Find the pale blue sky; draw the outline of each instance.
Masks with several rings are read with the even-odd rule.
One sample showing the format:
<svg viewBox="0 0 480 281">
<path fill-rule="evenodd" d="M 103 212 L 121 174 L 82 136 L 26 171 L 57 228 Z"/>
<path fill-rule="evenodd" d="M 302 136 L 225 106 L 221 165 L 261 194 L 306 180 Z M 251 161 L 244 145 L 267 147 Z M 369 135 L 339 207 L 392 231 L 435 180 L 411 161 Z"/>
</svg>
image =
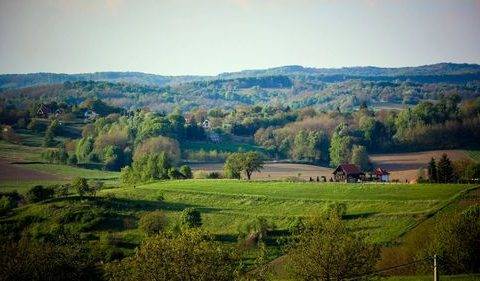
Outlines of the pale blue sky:
<svg viewBox="0 0 480 281">
<path fill-rule="evenodd" d="M 399 66 L 420 65 L 441 62 L 459 62 L 480 63 L 480 0 L 156 0 L 0 0 L 0 73 L 55 72 L 72 73 L 102 71 L 138 71 L 169 75 L 192 74 L 216 74 L 223 72 L 296 64 L 315 67 L 372 66 Z"/>
</svg>

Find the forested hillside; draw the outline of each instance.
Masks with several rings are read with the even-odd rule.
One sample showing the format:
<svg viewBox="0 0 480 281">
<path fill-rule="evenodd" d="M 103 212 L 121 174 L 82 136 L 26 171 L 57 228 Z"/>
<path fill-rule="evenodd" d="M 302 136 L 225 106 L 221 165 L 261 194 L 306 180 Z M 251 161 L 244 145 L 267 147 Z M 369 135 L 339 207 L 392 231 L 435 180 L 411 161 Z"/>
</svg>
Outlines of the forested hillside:
<svg viewBox="0 0 480 281">
<path fill-rule="evenodd" d="M 101 99 L 112 105 L 122 107 L 128 110 L 147 107 L 152 110 L 170 112 L 177 108 L 183 112 L 198 108 L 209 109 L 213 108 L 232 109 L 238 106 L 267 105 L 275 104 L 297 108 L 312 107 L 322 110 L 334 110 L 349 111 L 363 103 L 379 108 L 400 108 L 427 100 L 439 100 L 442 95 L 458 94 L 464 101 L 480 96 L 479 73 L 444 76 L 419 76 L 433 81 L 419 82 L 404 81 L 398 76 L 373 76 L 365 78 L 338 76 L 277 75 L 273 76 L 255 76 L 231 78 L 223 78 L 173 83 L 169 85 L 157 86 L 122 82 L 118 83 L 99 81 L 81 81 L 42 85 L 23 88 L 5 89 L 0 92 L 0 97 L 16 104 L 22 104 L 34 98 L 38 101 L 47 102 L 66 102 L 71 104 L 81 102 L 88 98 Z M 454 79 L 453 76 L 460 79 L 473 78 L 464 83 L 436 83 L 435 79 Z"/>
</svg>

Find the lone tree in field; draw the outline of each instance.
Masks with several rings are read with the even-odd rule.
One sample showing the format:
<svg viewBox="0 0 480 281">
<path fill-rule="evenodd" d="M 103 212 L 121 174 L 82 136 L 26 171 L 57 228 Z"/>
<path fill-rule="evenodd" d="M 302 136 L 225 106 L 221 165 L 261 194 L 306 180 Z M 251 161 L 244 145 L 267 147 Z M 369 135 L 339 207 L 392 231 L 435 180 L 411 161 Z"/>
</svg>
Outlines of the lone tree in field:
<svg viewBox="0 0 480 281">
<path fill-rule="evenodd" d="M 249 152 L 243 153 L 237 152 L 239 153 L 234 153 L 229 155 L 224 166 L 224 170 L 226 177 L 240 179 L 241 177 L 241 173 L 244 172 L 249 181 L 253 172 L 259 172 L 263 167 L 263 162 L 262 158 L 260 154 L 256 152 Z"/>
<path fill-rule="evenodd" d="M 454 177 L 453 166 L 450 160 L 445 153 L 444 153 L 438 162 L 437 171 L 438 181 L 444 183 L 452 182 Z"/>
<path fill-rule="evenodd" d="M 340 217 L 332 211 L 330 217 L 326 218 L 317 218 L 304 232 L 299 235 L 297 243 L 291 246 L 287 256 L 287 267 L 291 275 L 300 280 L 342 280 L 372 273 L 375 269 L 375 265 L 379 257 L 379 248 L 373 245 L 367 244 L 362 236 L 357 235 L 345 226 Z"/>
<path fill-rule="evenodd" d="M 90 191 L 89 185 L 88 184 L 87 179 L 86 179 L 82 177 L 78 177 L 73 179 L 72 186 L 77 192 L 80 196 L 81 197 L 82 197 L 87 193 Z"/>
<path fill-rule="evenodd" d="M 433 156 L 428 164 L 428 173 L 429 181 L 432 183 L 434 183 L 438 181 L 437 167 L 436 165 L 435 158 L 434 160 Z"/>
</svg>

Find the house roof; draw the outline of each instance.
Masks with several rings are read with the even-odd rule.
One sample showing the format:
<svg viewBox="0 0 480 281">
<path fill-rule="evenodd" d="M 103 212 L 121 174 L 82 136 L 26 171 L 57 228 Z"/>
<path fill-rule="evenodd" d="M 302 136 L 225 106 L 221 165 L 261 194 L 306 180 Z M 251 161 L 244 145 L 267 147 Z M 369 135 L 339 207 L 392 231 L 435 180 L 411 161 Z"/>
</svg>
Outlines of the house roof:
<svg viewBox="0 0 480 281">
<path fill-rule="evenodd" d="M 363 174 L 363 172 L 354 164 L 340 164 L 333 173 L 335 173 L 341 170 L 347 175 L 354 175 Z"/>
<path fill-rule="evenodd" d="M 374 172 L 375 174 L 375 175 L 379 176 L 384 175 L 389 175 L 390 173 L 384 169 L 382 168 L 377 167 Z"/>
</svg>

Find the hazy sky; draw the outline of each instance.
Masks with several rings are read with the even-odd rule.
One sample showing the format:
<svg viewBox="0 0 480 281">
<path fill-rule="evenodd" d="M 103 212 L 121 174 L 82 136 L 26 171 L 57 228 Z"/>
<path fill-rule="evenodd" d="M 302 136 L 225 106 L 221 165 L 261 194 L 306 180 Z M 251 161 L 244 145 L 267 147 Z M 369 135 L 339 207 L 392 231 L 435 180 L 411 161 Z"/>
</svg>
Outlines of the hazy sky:
<svg viewBox="0 0 480 281">
<path fill-rule="evenodd" d="M 222 72 L 296 64 L 317 67 L 332 67 L 368 65 L 383 66 L 397 66 L 418 65 L 442 62 L 459 62 L 480 63 L 480 0 L 155 0 L 0 0 L 0 73 L 55 72 L 72 73 L 102 71 L 138 71 L 168 75 L 189 74 L 217 74 Z"/>
</svg>

